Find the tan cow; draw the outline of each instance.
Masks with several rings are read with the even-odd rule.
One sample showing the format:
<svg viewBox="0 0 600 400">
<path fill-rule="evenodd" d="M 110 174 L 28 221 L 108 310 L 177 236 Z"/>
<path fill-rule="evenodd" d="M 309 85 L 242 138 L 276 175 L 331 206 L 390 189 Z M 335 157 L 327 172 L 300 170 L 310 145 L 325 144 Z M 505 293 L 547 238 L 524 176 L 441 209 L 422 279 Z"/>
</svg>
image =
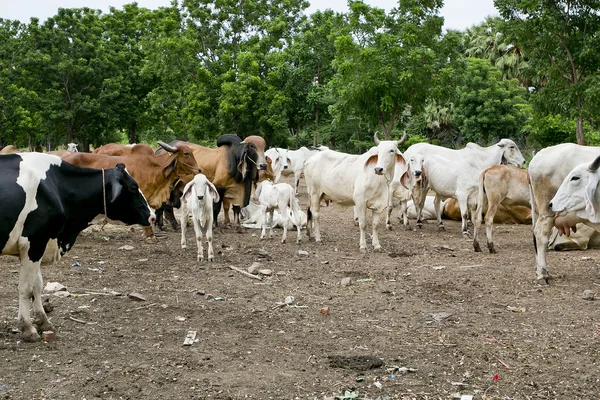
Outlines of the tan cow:
<svg viewBox="0 0 600 400">
<path fill-rule="evenodd" d="M 481 225 L 483 212 L 486 206 L 485 217 L 487 244 L 490 253 L 496 253 L 492 237 L 494 218 L 500 204 L 502 204 L 506 207 L 521 206 L 529 207 L 530 203 L 530 197 L 527 171 L 513 166 L 501 165 L 496 165 L 486 169 L 481 173 L 479 178 L 477 208 L 474 220 L 474 233 L 473 244 L 475 252 L 482 252 L 478 240 L 478 232 Z M 531 215 L 530 209 L 528 214 Z"/>
<path fill-rule="evenodd" d="M 0 154 L 13 154 L 18 152 L 17 148 L 13 145 L 8 145 L 6 146 L 0 150 Z"/>
</svg>

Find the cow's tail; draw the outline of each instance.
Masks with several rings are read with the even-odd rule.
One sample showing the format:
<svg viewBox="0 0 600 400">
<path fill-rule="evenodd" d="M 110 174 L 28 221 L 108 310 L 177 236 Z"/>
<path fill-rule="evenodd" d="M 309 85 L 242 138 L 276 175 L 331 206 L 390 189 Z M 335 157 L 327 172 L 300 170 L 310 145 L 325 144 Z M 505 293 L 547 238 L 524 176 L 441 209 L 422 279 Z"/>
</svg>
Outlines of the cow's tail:
<svg viewBox="0 0 600 400">
<path fill-rule="evenodd" d="M 535 218 L 536 214 L 534 196 L 533 189 L 532 187 L 530 174 L 528 172 L 528 182 L 530 198 L 531 214 L 532 218 L 533 234 L 533 240 L 534 248 L 537 255 L 537 242 L 535 234 L 535 226 L 536 220 Z"/>
<path fill-rule="evenodd" d="M 478 190 L 477 205 L 475 217 L 473 223 L 477 223 L 478 220 L 482 219 L 484 208 L 484 203 L 486 202 L 485 189 L 485 175 L 486 171 L 484 171 L 479 175 Z"/>
</svg>

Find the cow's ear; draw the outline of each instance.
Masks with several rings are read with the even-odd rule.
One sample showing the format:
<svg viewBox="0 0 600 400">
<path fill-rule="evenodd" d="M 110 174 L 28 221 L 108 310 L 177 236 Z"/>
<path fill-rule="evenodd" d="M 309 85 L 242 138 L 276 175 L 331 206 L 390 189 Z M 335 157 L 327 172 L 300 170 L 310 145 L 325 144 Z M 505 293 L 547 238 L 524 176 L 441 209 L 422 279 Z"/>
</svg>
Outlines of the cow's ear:
<svg viewBox="0 0 600 400">
<path fill-rule="evenodd" d="M 177 163 L 177 158 L 173 157 L 170 161 L 163 169 L 163 176 L 166 178 L 168 178 L 175 170 Z"/>
<path fill-rule="evenodd" d="M 247 152 L 245 148 L 244 150 L 241 157 L 237 167 L 239 172 L 241 173 L 242 177 L 245 177 L 247 170 L 247 164 L 246 160 Z"/>
<path fill-rule="evenodd" d="M 505 147 L 505 143 L 498 143 L 497 146 L 502 148 Z"/>
<path fill-rule="evenodd" d="M 373 166 L 377 165 L 378 159 L 378 155 L 371 155 L 367 160 L 364 165 L 364 168 L 365 170 L 372 166 Z"/>
<path fill-rule="evenodd" d="M 287 163 L 290 168 L 292 165 L 292 163 L 290 159 L 289 158 L 285 158 L 287 159 Z"/>
<path fill-rule="evenodd" d="M 269 156 L 265 156 L 265 159 L 267 163 L 271 163 L 272 165 L 272 160 Z"/>
<path fill-rule="evenodd" d="M 123 186 L 119 181 L 114 181 L 111 186 L 112 186 L 112 196 L 110 202 L 111 203 L 113 203 L 117 198 L 120 194 L 122 190 Z"/>
<path fill-rule="evenodd" d="M 404 188 L 409 189 L 408 185 L 409 181 L 409 172 L 407 171 L 401 176 L 400 181 L 401 184 Z"/>
<path fill-rule="evenodd" d="M 193 181 L 186 184 L 186 185 L 183 192 L 181 200 L 183 201 L 181 202 L 187 202 L 192 193 L 193 186 L 194 188 Z"/>
<path fill-rule="evenodd" d="M 595 202 L 595 196 L 599 181 L 596 173 L 590 172 L 590 176 L 588 184 L 585 189 L 585 196 L 584 194 L 586 208 L 586 212 L 588 212 L 590 216 L 589 221 L 593 223 L 600 223 L 600 218 L 599 211 Z"/>
<path fill-rule="evenodd" d="M 398 149 L 396 152 L 396 163 L 400 163 L 404 165 L 406 165 L 406 161 L 404 157 L 400 151 Z"/>
<path fill-rule="evenodd" d="M 207 181 L 207 186 L 210 194 L 213 198 L 213 202 L 216 203 L 218 203 L 220 199 L 219 193 L 218 192 L 216 188 L 212 183 Z"/>
<path fill-rule="evenodd" d="M 422 165 L 421 170 L 422 174 L 421 175 L 421 189 L 424 189 L 427 183 L 427 175 L 426 170 Z"/>
<path fill-rule="evenodd" d="M 125 167 L 126 168 L 124 164 L 122 163 L 118 163 L 116 166 L 116 168 L 122 171 L 125 171 Z"/>
</svg>

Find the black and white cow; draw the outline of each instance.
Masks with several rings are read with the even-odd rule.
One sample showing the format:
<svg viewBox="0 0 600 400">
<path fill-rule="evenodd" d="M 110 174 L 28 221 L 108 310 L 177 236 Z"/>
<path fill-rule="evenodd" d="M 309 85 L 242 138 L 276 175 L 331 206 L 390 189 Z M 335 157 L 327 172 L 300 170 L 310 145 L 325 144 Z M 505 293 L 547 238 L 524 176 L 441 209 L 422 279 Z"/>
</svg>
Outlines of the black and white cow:
<svg viewBox="0 0 600 400">
<path fill-rule="evenodd" d="M 30 299 L 33 304 L 34 323 L 42 330 L 54 330 L 42 307 L 41 295 L 42 287 L 41 263 L 53 263 L 72 247 L 78 235 L 97 215 L 106 213 L 109 218 L 131 224 L 149 225 L 155 218 L 136 182 L 127 172 L 123 164 L 104 170 L 76 167 L 63 161 L 57 156 L 35 153 L 0 155 L 0 192 L 2 196 L 2 206 L 0 210 L 0 254 L 18 256 L 21 262 L 19 277 L 19 324 L 25 341 L 39 341 L 39 334 L 30 319 Z"/>
</svg>

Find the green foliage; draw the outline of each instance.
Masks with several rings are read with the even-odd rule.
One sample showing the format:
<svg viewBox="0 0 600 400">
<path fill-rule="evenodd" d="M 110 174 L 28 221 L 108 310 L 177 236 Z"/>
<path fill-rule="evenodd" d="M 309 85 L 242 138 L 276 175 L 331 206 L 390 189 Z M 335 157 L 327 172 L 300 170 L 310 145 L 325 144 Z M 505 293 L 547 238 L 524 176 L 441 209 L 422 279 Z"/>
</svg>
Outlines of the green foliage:
<svg viewBox="0 0 600 400">
<path fill-rule="evenodd" d="M 524 88 L 519 87 L 516 80 L 502 80 L 500 71 L 493 67 L 485 60 L 469 58 L 466 62 L 466 67 L 456 90 L 456 97 L 453 116 L 453 122 L 464 136 L 465 141 L 479 142 L 485 144 L 498 138 L 509 137 L 517 139 L 521 137 L 521 130 L 523 125 L 528 118 L 525 97 L 526 92 Z"/>
<path fill-rule="evenodd" d="M 524 129 L 529 132 L 529 138 L 533 147 L 541 148 L 567 142 L 576 142 L 575 136 L 576 124 L 574 120 L 570 120 L 558 115 L 547 114 L 542 116 L 535 116 L 528 121 Z"/>
</svg>

